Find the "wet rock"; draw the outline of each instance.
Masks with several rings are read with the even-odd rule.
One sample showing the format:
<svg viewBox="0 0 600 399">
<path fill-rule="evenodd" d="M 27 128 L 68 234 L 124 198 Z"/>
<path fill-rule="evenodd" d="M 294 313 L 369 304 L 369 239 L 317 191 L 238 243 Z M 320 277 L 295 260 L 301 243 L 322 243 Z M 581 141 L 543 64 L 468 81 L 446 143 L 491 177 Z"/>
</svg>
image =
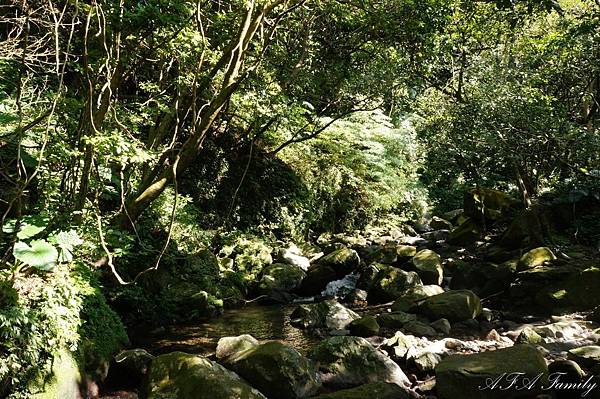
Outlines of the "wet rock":
<svg viewBox="0 0 600 399">
<path fill-rule="evenodd" d="M 291 292 L 292 291 L 299 287 L 306 275 L 306 274 L 300 267 L 289 264 L 276 263 L 268 266 L 263 269 L 261 277 L 258 284 L 260 294 L 269 294 L 275 291 Z"/>
<path fill-rule="evenodd" d="M 336 271 L 331 266 L 322 264 L 316 264 L 309 268 L 304 279 L 303 279 L 298 291 L 299 295 L 312 296 L 320 294 L 325 288 L 329 282 L 334 281 L 337 277 Z"/>
<path fill-rule="evenodd" d="M 315 365 L 308 359 L 292 348 L 277 341 L 272 341 L 249 349 L 237 355 L 233 358 L 228 358 L 225 363 L 227 367 L 234 371 L 270 398 L 304 398 L 315 394 L 320 387 L 320 383 Z"/>
<path fill-rule="evenodd" d="M 430 326 L 436 330 L 446 335 L 450 333 L 451 329 L 451 325 L 449 321 L 447 319 L 443 318 L 430 323 Z"/>
<path fill-rule="evenodd" d="M 375 278 L 369 291 L 369 299 L 374 301 L 385 302 L 394 300 L 403 294 L 408 289 L 413 287 L 423 285 L 417 273 L 413 272 L 407 272 L 400 269 L 389 266 L 381 265 L 377 265 L 379 270 Z"/>
<path fill-rule="evenodd" d="M 234 357 L 240 353 L 253 348 L 259 345 L 259 341 L 252 336 L 248 334 L 238 336 L 234 337 L 226 337 L 220 338 L 217 344 L 216 353 L 216 359 L 223 360 L 232 357 Z"/>
<path fill-rule="evenodd" d="M 266 399 L 264 395 L 241 379 L 238 375 L 218 364 L 202 357 L 181 352 L 174 352 L 156 357 L 151 364 L 146 389 L 147 399 L 186 399 L 197 397 L 200 392 L 203 397 L 214 399 L 244 398 L 249 399 Z"/>
<path fill-rule="evenodd" d="M 406 324 L 413 321 L 416 321 L 416 315 L 403 312 L 394 312 L 390 313 L 383 313 L 377 316 L 377 320 L 378 324 L 382 327 L 393 329 L 397 329 L 402 328 Z"/>
<path fill-rule="evenodd" d="M 345 247 L 332 252 L 318 260 L 318 264 L 331 267 L 335 272 L 337 277 L 340 278 L 355 271 L 359 264 L 360 260 L 358 253 L 354 250 Z"/>
<path fill-rule="evenodd" d="M 542 343 L 543 339 L 533 328 L 529 327 L 525 327 L 519 334 L 516 340 L 516 344 L 537 344 Z"/>
<path fill-rule="evenodd" d="M 556 257 L 550 249 L 546 247 L 540 247 L 531 250 L 523 255 L 520 259 L 517 266 L 517 271 L 521 271 L 534 268 L 543 264 L 557 259 Z"/>
<path fill-rule="evenodd" d="M 367 341 L 363 338 L 357 337 L 332 337 L 323 341 L 313 349 L 311 358 L 318 362 L 324 385 L 330 388 L 345 388 L 373 382 L 382 382 L 393 383 L 401 387 L 406 387 L 410 385 L 409 380 L 399 366 L 385 355 L 376 349 Z"/>
<path fill-rule="evenodd" d="M 430 226 L 435 230 L 451 230 L 453 227 L 452 223 L 442 218 L 435 216 L 434 216 L 430 222 Z"/>
<path fill-rule="evenodd" d="M 354 388 L 346 389 L 331 393 L 325 394 L 315 397 L 315 399 L 363 399 L 367 398 L 376 399 L 407 399 L 411 398 L 407 390 L 398 386 L 399 385 L 382 382 L 375 382 L 367 384 Z"/>
<path fill-rule="evenodd" d="M 423 283 L 428 284 L 435 284 L 439 285 L 442 283 L 443 275 L 443 271 L 441 259 L 439 255 L 433 251 L 425 249 L 419 252 L 413 257 L 411 261 Z"/>
<path fill-rule="evenodd" d="M 527 345 L 518 345 L 508 348 L 468 355 L 452 355 L 441 361 L 435 369 L 436 377 L 436 386 L 440 399 L 470 398 L 475 399 L 507 399 L 529 397 L 535 394 L 535 390 L 524 390 L 510 389 L 504 390 L 484 389 L 480 388 L 489 386 L 490 381 L 494 381 L 505 373 L 524 373 L 523 377 L 531 379 L 541 376 L 538 388 L 543 384 L 547 384 L 548 370 L 543 356 L 535 347 Z"/>
<path fill-rule="evenodd" d="M 438 285 L 425 285 L 423 286 L 418 286 L 407 289 L 400 297 L 396 299 L 391 307 L 392 311 L 399 311 L 406 312 L 411 308 L 419 301 L 426 298 L 443 293 L 445 291 Z"/>
<path fill-rule="evenodd" d="M 451 321 L 461 321 L 476 318 L 481 312 L 481 305 L 479 297 L 469 290 L 456 290 L 442 293 L 428 298 L 418 305 L 417 310 L 429 318 L 433 320 L 445 318 Z"/>
<path fill-rule="evenodd" d="M 353 321 L 347 326 L 351 335 L 362 337 L 369 337 L 377 335 L 379 331 L 380 327 L 376 320 L 373 316 L 365 316 L 361 318 Z"/>
<path fill-rule="evenodd" d="M 315 304 L 302 305 L 295 309 L 290 316 L 291 324 L 300 328 L 306 328 L 317 329 L 322 328 L 330 330 L 344 330 L 351 322 L 360 318 L 357 313 L 345 307 L 334 300 L 328 300 Z"/>
</svg>

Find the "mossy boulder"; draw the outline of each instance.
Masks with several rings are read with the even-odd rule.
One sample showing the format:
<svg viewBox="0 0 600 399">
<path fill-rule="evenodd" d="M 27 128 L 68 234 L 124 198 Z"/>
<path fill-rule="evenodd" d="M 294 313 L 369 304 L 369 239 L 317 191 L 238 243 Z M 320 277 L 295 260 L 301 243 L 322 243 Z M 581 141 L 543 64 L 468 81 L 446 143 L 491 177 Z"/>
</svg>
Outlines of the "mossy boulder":
<svg viewBox="0 0 600 399">
<path fill-rule="evenodd" d="M 447 240 L 447 243 L 452 245 L 459 246 L 467 246 L 472 244 L 478 240 L 482 238 L 482 231 L 479 225 L 473 220 L 475 219 L 467 218 L 464 222 L 457 227 L 452 230 Z"/>
<path fill-rule="evenodd" d="M 400 297 L 395 300 L 391 307 L 392 311 L 397 311 L 406 312 L 411 308 L 419 301 L 426 298 L 443 293 L 444 289 L 438 285 L 424 285 L 410 288 L 403 293 Z"/>
<path fill-rule="evenodd" d="M 155 358 L 151 364 L 146 387 L 146 399 L 188 399 L 200 396 L 213 399 L 229 399 L 233 398 L 248 399 L 265 399 L 264 395 L 241 379 L 237 374 L 208 359 L 198 356 L 181 352 L 173 352 Z"/>
<path fill-rule="evenodd" d="M 545 247 L 539 247 L 529 251 L 522 256 L 519 261 L 517 267 L 517 271 L 521 271 L 537 267 L 542 265 L 547 262 L 550 262 L 557 259 L 553 252 L 549 248 Z"/>
<path fill-rule="evenodd" d="M 416 315 L 399 311 L 389 313 L 385 312 L 377 316 L 377 321 L 381 327 L 392 329 L 399 329 L 404 327 L 404 325 L 410 322 L 416 321 Z"/>
<path fill-rule="evenodd" d="M 367 384 L 354 388 L 346 389 L 327 394 L 323 394 L 316 397 L 313 399 L 363 399 L 367 398 L 374 399 L 410 399 L 411 396 L 406 389 L 402 388 L 395 384 L 380 382 L 375 382 Z"/>
<path fill-rule="evenodd" d="M 317 329 L 340 330 L 346 329 L 351 322 L 360 318 L 357 313 L 345 307 L 334 300 L 327 300 L 314 304 L 300 305 L 290 314 L 291 324 L 300 328 Z"/>
<path fill-rule="evenodd" d="M 319 371 L 321 371 L 324 385 L 330 388 L 336 389 L 347 388 L 368 383 L 377 382 L 393 383 L 401 387 L 406 387 L 410 385 L 409 380 L 399 366 L 387 356 L 375 348 L 364 338 L 348 336 L 338 336 L 325 339 L 313 349 L 311 357 L 318 363 Z"/>
<path fill-rule="evenodd" d="M 418 274 L 424 284 L 434 284 L 441 285 L 443 278 L 443 271 L 441 258 L 437 253 L 428 249 L 420 251 L 412 258 L 411 262 Z"/>
<path fill-rule="evenodd" d="M 279 263 L 275 263 L 264 268 L 258 285 L 259 292 L 267 295 L 275 291 L 291 292 L 292 291 L 299 287 L 306 275 L 306 273 L 299 267 L 294 265 Z"/>
<path fill-rule="evenodd" d="M 237 355 L 233 358 L 228 358 L 225 363 L 227 367 L 233 370 L 266 395 L 271 398 L 291 399 L 304 398 L 315 394 L 321 385 L 315 366 L 311 361 L 292 348 L 277 341 L 272 341 L 249 349 Z"/>
<path fill-rule="evenodd" d="M 369 301 L 382 302 L 393 301 L 399 297 L 408 289 L 423 285 L 419 276 L 416 272 L 408 272 L 391 266 L 377 265 L 378 271 L 369 290 Z"/>
<path fill-rule="evenodd" d="M 345 247 L 344 247 L 328 254 L 318 260 L 318 264 L 331 267 L 336 272 L 336 276 L 340 278 L 355 271 L 361 261 L 356 251 Z"/>
<path fill-rule="evenodd" d="M 351 335 L 362 337 L 369 337 L 377 335 L 379 331 L 380 327 L 377 321 L 373 316 L 368 315 L 360 318 L 351 322 L 348 326 Z"/>
<path fill-rule="evenodd" d="M 337 276 L 336 272 L 331 266 L 323 264 L 315 264 L 309 268 L 304 279 L 299 287 L 298 292 L 300 295 L 311 296 L 320 294 L 325 288 L 329 282 L 336 280 Z"/>
<path fill-rule="evenodd" d="M 253 348 L 259 345 L 259 341 L 251 335 L 247 334 L 242 335 L 233 337 L 224 337 L 220 338 L 217 344 L 216 353 L 216 359 L 223 360 L 235 356 L 245 351 Z"/>
<path fill-rule="evenodd" d="M 461 321 L 473 319 L 479 315 L 482 309 L 480 299 L 476 294 L 469 290 L 453 290 L 427 298 L 416 307 L 416 311 L 420 312 L 432 320 L 436 320 L 441 318 L 445 318 L 451 321 Z"/>
<path fill-rule="evenodd" d="M 430 222 L 429 223 L 430 227 L 435 230 L 451 230 L 453 227 L 452 223 L 440 217 L 434 216 Z"/>
<path fill-rule="evenodd" d="M 529 327 L 525 327 L 519 334 L 517 338 L 516 343 L 521 344 L 537 344 L 542 343 L 543 339 L 533 328 Z"/>
<path fill-rule="evenodd" d="M 520 202 L 507 194 L 497 190 L 486 188 L 473 188 L 465 193 L 464 200 L 464 214 L 467 216 L 477 220 L 483 215 L 486 219 L 493 220 L 497 220 L 520 208 Z"/>
<path fill-rule="evenodd" d="M 438 398 L 443 399 L 470 398 L 475 399 L 506 399 L 535 397 L 536 390 L 522 389 L 526 378 L 530 381 L 535 378 L 540 378 L 539 384 L 535 384 L 538 390 L 543 384 L 547 384 L 548 370 L 543 356 L 535 347 L 528 345 L 517 345 L 508 348 L 468 355 L 452 355 L 442 360 L 435 369 Z M 512 373 L 524 373 L 519 379 L 515 387 L 520 389 L 486 389 L 502 376 Z M 504 387 L 508 387 L 511 383 L 501 379 L 500 384 Z"/>
<path fill-rule="evenodd" d="M 397 259 L 400 261 L 405 261 L 410 259 L 417 254 L 417 249 L 415 246 L 407 245 L 399 245 L 397 246 L 396 247 L 396 251 Z"/>
</svg>

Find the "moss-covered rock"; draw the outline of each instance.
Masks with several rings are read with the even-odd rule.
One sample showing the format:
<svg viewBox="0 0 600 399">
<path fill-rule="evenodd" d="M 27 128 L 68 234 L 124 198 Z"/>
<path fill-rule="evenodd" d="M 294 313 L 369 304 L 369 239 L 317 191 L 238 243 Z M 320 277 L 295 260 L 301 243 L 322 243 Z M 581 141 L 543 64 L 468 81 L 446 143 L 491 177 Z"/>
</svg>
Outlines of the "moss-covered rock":
<svg viewBox="0 0 600 399">
<path fill-rule="evenodd" d="M 543 341 L 543 339 L 533 328 L 529 327 L 525 327 L 519 334 L 517 338 L 516 343 L 521 344 L 537 344 Z"/>
<path fill-rule="evenodd" d="M 508 348 L 468 355 L 453 355 L 446 358 L 439 363 L 435 369 L 437 393 L 440 399 L 470 398 L 475 399 L 499 399 L 528 398 L 534 396 L 543 384 L 547 384 L 548 370 L 543 356 L 535 347 L 527 345 L 517 345 Z M 519 379 L 513 389 L 492 389 L 491 385 L 500 378 L 499 385 L 505 388 L 510 386 L 510 382 L 501 377 L 511 373 L 524 373 Z M 534 390 L 524 389 L 522 385 L 526 384 L 525 377 L 530 382 L 539 376 L 539 384 L 534 384 Z"/>
<path fill-rule="evenodd" d="M 351 322 L 360 318 L 357 313 L 345 307 L 334 300 L 327 300 L 314 304 L 301 305 L 294 310 L 290 316 L 292 325 L 302 328 L 318 329 L 339 330 L 346 329 Z"/>
<path fill-rule="evenodd" d="M 275 291 L 291 292 L 300 286 L 302 280 L 306 277 L 306 273 L 299 267 L 294 265 L 278 263 L 274 263 L 264 268 L 258 285 L 260 293 L 265 294 L 269 294 Z"/>
<path fill-rule="evenodd" d="M 399 245 L 397 246 L 396 247 L 396 253 L 398 260 L 403 261 L 409 260 L 411 258 L 417 254 L 417 249 L 415 246 L 407 245 Z"/>
<path fill-rule="evenodd" d="M 225 363 L 227 367 L 233 370 L 266 395 L 271 398 L 292 399 L 308 397 L 316 393 L 321 384 L 314 364 L 294 349 L 279 342 L 273 341 L 249 349 L 233 357 L 228 358 Z"/>
<path fill-rule="evenodd" d="M 580 365 L 584 367 L 592 369 L 600 364 L 600 346 L 592 345 L 572 349 L 568 351 L 568 355 L 570 359 L 576 362 Z"/>
<path fill-rule="evenodd" d="M 380 327 L 376 319 L 372 316 L 367 315 L 360 318 L 351 322 L 348 326 L 351 335 L 362 337 L 369 337 L 377 335 L 379 331 Z"/>
<path fill-rule="evenodd" d="M 443 288 L 438 285 L 425 285 L 423 286 L 418 286 L 410 288 L 403 293 L 400 297 L 395 300 L 391 307 L 392 311 L 397 311 L 406 312 L 411 308 L 419 301 L 425 298 L 440 294 L 444 292 Z"/>
<path fill-rule="evenodd" d="M 479 297 L 470 290 L 454 290 L 430 297 L 426 299 L 417 306 L 416 310 L 424 314 L 432 320 L 436 320 L 441 318 L 445 318 L 451 321 L 461 321 L 475 318 L 480 314 L 482 309 Z"/>
<path fill-rule="evenodd" d="M 482 235 L 481 229 L 474 219 L 469 218 L 451 231 L 447 241 L 449 244 L 457 246 L 467 246 L 472 244 L 477 240 L 481 239 Z"/>
<path fill-rule="evenodd" d="M 377 321 L 381 327 L 392 329 L 398 329 L 403 328 L 405 324 L 416 320 L 416 315 L 399 311 L 388 313 L 383 313 L 377 316 Z"/>
<path fill-rule="evenodd" d="M 547 262 L 550 262 L 557 259 L 553 252 L 549 248 L 545 247 L 540 247 L 531 250 L 524 254 L 520 259 L 517 266 L 517 271 L 521 271 L 533 268 L 541 265 Z"/>
<path fill-rule="evenodd" d="M 493 220 L 497 220 L 520 207 L 520 202 L 509 195 L 500 191 L 487 188 L 473 188 L 465 193 L 464 200 L 464 214 L 476 220 L 483 215 L 488 219 Z"/>
<path fill-rule="evenodd" d="M 382 382 L 393 383 L 401 387 L 406 387 L 410 385 L 407 377 L 397 364 L 375 348 L 363 338 L 347 336 L 330 337 L 323 341 L 313 349 L 311 358 L 318 362 L 319 369 L 323 374 L 323 384 L 333 389 L 345 388 L 373 382 Z"/>
<path fill-rule="evenodd" d="M 408 272 L 394 267 L 382 265 L 377 265 L 379 270 L 369 290 L 369 301 L 382 302 L 393 301 L 402 295 L 406 290 L 416 286 L 421 286 L 422 284 L 420 277 L 416 272 Z"/>
<path fill-rule="evenodd" d="M 331 267 L 336 272 L 336 276 L 340 278 L 355 271 L 359 264 L 360 260 L 358 253 L 354 250 L 344 247 L 328 254 L 318 260 L 318 264 Z"/>
<path fill-rule="evenodd" d="M 149 372 L 146 393 L 148 399 L 187 399 L 200 396 L 213 399 L 229 399 L 233 398 L 248 399 L 265 399 L 265 396 L 242 380 L 238 375 L 218 364 L 202 357 L 181 352 L 174 352 L 156 357 L 153 361 Z"/>
<path fill-rule="evenodd" d="M 436 252 L 426 249 L 419 252 L 412 258 L 411 263 L 415 268 L 421 279 L 424 284 L 434 284 L 441 285 L 443 278 L 443 270 L 440 256 Z"/>
<path fill-rule="evenodd" d="M 408 399 L 411 397 L 407 390 L 402 388 L 395 384 L 380 382 L 374 382 L 354 388 L 346 389 L 326 394 L 319 395 L 314 399 L 363 399 L 367 398 L 374 399 Z"/>
</svg>

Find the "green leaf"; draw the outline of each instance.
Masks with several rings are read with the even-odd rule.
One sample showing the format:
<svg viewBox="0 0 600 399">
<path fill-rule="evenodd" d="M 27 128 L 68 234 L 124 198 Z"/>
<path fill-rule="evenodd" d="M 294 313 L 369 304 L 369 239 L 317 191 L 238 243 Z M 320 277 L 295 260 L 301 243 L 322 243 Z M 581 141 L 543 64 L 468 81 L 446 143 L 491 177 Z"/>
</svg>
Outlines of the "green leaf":
<svg viewBox="0 0 600 399">
<path fill-rule="evenodd" d="M 47 217 L 39 215 L 29 215 L 23 217 L 20 224 L 20 228 L 16 236 L 21 240 L 26 240 L 35 236 L 43 231 L 47 226 L 49 220 Z M 11 234 L 15 232 L 16 219 L 11 219 L 6 221 L 2 227 L 3 233 Z"/>
<path fill-rule="evenodd" d="M 14 246 L 13 253 L 14 257 L 25 264 L 44 271 L 50 271 L 55 267 L 58 256 L 58 252 L 53 245 L 44 240 L 35 240 L 31 242 L 31 246 L 21 241 L 16 243 Z"/>
</svg>

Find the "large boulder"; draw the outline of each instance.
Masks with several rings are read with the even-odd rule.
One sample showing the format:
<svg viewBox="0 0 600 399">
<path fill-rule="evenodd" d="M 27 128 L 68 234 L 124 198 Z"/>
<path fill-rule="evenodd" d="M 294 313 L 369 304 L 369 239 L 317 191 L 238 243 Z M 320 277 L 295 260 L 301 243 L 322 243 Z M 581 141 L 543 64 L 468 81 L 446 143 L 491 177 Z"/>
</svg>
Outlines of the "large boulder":
<svg viewBox="0 0 600 399">
<path fill-rule="evenodd" d="M 539 247 L 529 251 L 522 256 L 519 261 L 517 267 L 517 271 L 521 271 L 537 267 L 542 265 L 547 262 L 550 262 L 557 259 L 553 252 L 549 248 L 545 247 Z"/>
<path fill-rule="evenodd" d="M 403 245 L 401 244 L 396 246 L 396 251 L 397 259 L 400 261 L 405 261 L 410 259 L 416 255 L 417 253 L 417 249 L 415 246 L 407 245 Z"/>
<path fill-rule="evenodd" d="M 481 228 L 473 218 L 467 218 L 464 222 L 450 232 L 447 242 L 449 244 L 457 246 L 466 246 L 470 245 L 482 238 L 482 232 Z"/>
<path fill-rule="evenodd" d="M 314 304 L 300 305 L 290 314 L 291 324 L 299 328 L 318 329 L 326 329 L 336 331 L 346 329 L 351 322 L 360 318 L 357 313 L 345 307 L 334 300 L 327 300 Z"/>
<path fill-rule="evenodd" d="M 401 387 L 408 387 L 410 383 L 407 377 L 397 364 L 375 348 L 364 338 L 348 336 L 339 336 L 326 339 L 314 348 L 311 358 L 318 362 L 319 370 L 322 374 L 323 384 L 330 388 L 346 388 L 373 382 L 382 382 L 393 383 Z"/>
<path fill-rule="evenodd" d="M 482 308 L 479 297 L 470 290 L 453 290 L 427 298 L 417 306 L 417 310 L 432 320 L 436 320 L 441 318 L 445 318 L 451 321 L 461 321 L 473 319 L 481 313 Z"/>
<path fill-rule="evenodd" d="M 306 275 L 306 273 L 299 267 L 294 265 L 278 263 L 274 263 L 264 268 L 262 272 L 261 278 L 258 284 L 259 292 L 267 295 L 277 291 L 282 292 L 290 292 L 299 287 Z"/>
<path fill-rule="evenodd" d="M 509 226 L 501 237 L 499 244 L 503 247 L 511 249 L 516 249 L 522 247 L 528 247 L 543 245 L 544 237 L 549 228 L 549 222 L 543 210 L 538 207 L 532 207 L 521 212 L 518 216 L 514 218 Z"/>
<path fill-rule="evenodd" d="M 41 391 L 29 397 L 35 399 L 81 398 L 80 386 L 83 380 L 83 374 L 74 356 L 68 351 L 63 349 L 56 352 L 55 351 L 52 366 L 50 377 L 45 381 L 40 381 L 42 386 L 39 387 Z M 36 382 L 31 381 L 28 383 L 36 385 Z"/>
<path fill-rule="evenodd" d="M 406 389 L 402 388 L 397 385 L 383 382 L 374 382 L 357 387 L 320 395 L 313 399 L 363 399 L 367 398 L 376 399 L 410 399 L 411 396 Z"/>
<path fill-rule="evenodd" d="M 476 220 L 480 220 L 483 214 L 487 220 L 497 220 L 520 208 L 520 202 L 507 194 L 500 191 L 486 188 L 475 188 L 466 192 L 464 198 L 464 214 Z"/>
<path fill-rule="evenodd" d="M 399 311 L 395 312 L 386 312 L 381 314 L 377 316 L 377 321 L 380 326 L 385 328 L 394 329 L 399 329 L 404 327 L 407 323 L 416 321 L 416 315 Z"/>
<path fill-rule="evenodd" d="M 270 398 L 292 399 L 303 398 L 314 395 L 320 387 L 320 381 L 314 364 L 294 349 L 277 341 L 272 341 L 249 349 L 225 361 L 225 365 L 234 371 Z"/>
<path fill-rule="evenodd" d="M 540 389 L 543 384 L 547 384 L 548 370 L 543 356 L 535 347 L 527 345 L 518 345 L 508 348 L 468 355 L 452 355 L 442 360 L 435 369 L 437 393 L 440 399 L 455 399 L 459 398 L 482 399 L 506 399 L 535 397 L 536 389 Z M 510 381 L 506 378 L 513 373 L 524 373 L 517 377 L 515 385 L 510 390 Z M 532 383 L 533 389 L 526 389 L 525 385 L 537 378 L 539 383 Z"/>
<path fill-rule="evenodd" d="M 328 283 L 337 279 L 337 275 L 335 270 L 331 266 L 323 264 L 315 264 L 309 268 L 304 279 L 299 287 L 298 292 L 301 295 L 311 296 L 320 294 L 324 290 Z"/>
<path fill-rule="evenodd" d="M 437 253 L 428 249 L 420 251 L 412 258 L 411 262 L 418 274 L 424 284 L 434 284 L 441 285 L 443 278 L 443 271 L 441 258 Z"/>
<path fill-rule="evenodd" d="M 576 362 L 580 365 L 589 369 L 593 369 L 600 364 L 600 346 L 593 345 L 589 345 L 572 349 L 568 351 L 568 355 L 570 359 Z"/>
<path fill-rule="evenodd" d="M 411 308 L 419 301 L 426 298 L 443 293 L 444 289 L 438 285 L 426 285 L 422 286 L 418 286 L 410 288 L 407 290 L 399 297 L 395 300 L 391 307 L 392 311 L 399 311 L 406 312 Z"/>
<path fill-rule="evenodd" d="M 391 266 L 377 265 L 379 270 L 369 290 L 369 301 L 382 302 L 392 301 L 399 297 L 408 289 L 422 285 L 419 275 L 415 272 L 408 272 Z"/>
<path fill-rule="evenodd" d="M 434 216 L 430 222 L 429 225 L 435 230 L 451 230 L 453 227 L 452 223 L 442 218 L 435 216 Z"/>
<path fill-rule="evenodd" d="M 335 272 L 337 277 L 340 278 L 356 270 L 360 263 L 360 259 L 356 251 L 345 247 L 334 251 L 319 259 L 318 262 L 321 265 L 325 265 L 331 267 Z"/>
<path fill-rule="evenodd" d="M 187 399 L 201 396 L 213 399 L 230 399 L 234 398 L 247 399 L 266 399 L 264 395 L 241 379 L 237 374 L 212 361 L 202 357 L 181 352 L 174 352 L 156 357 L 151 364 L 146 389 L 146 398 L 151 399 Z"/>
</svg>

